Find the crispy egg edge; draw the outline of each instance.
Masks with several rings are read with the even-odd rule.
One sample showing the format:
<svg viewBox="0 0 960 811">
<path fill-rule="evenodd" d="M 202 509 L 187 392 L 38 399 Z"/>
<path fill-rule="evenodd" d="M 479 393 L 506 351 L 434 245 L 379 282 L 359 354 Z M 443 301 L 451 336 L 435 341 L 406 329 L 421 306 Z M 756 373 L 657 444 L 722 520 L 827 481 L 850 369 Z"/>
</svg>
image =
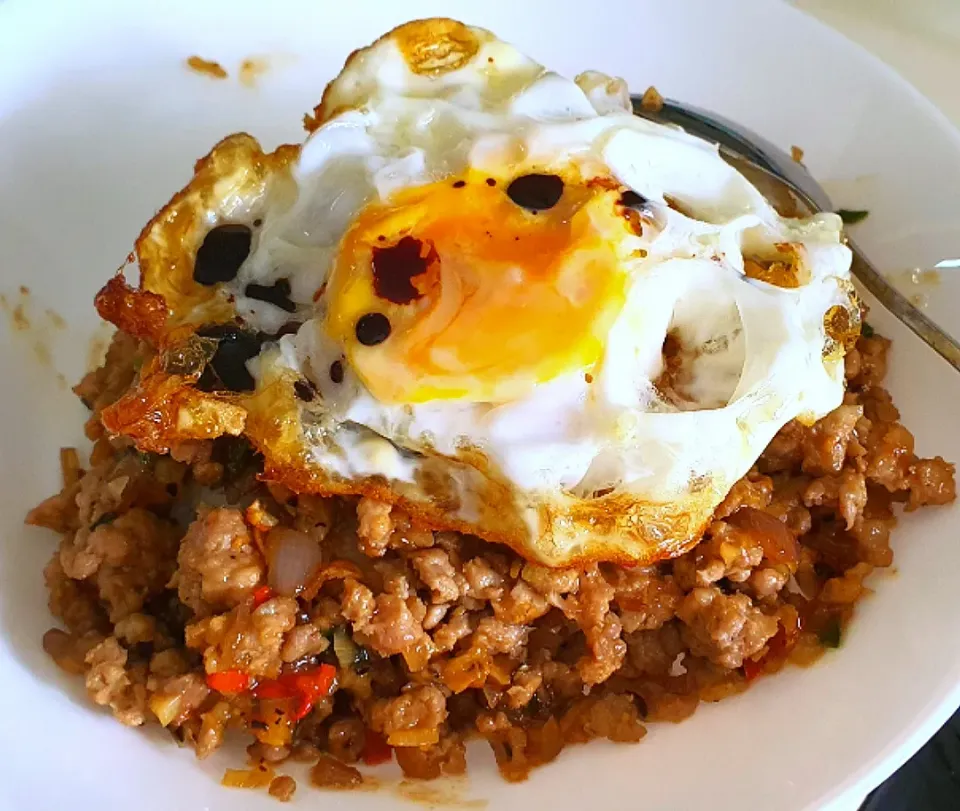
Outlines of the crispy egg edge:
<svg viewBox="0 0 960 811">
<path fill-rule="evenodd" d="M 282 484 L 297 492 L 328 496 L 370 496 L 402 507 L 425 529 L 459 531 L 509 546 L 523 557 L 554 567 L 605 561 L 628 565 L 645 564 L 680 555 L 698 542 L 725 487 L 708 487 L 672 503 L 651 503 L 617 492 L 591 499 L 564 498 L 564 504 L 537 504 L 539 531 L 532 531 L 512 498 L 510 485 L 488 468 L 480 471 L 488 484 L 481 522 L 473 523 L 459 519 L 444 507 L 455 496 L 435 482 L 428 501 L 402 482 L 392 484 L 379 476 L 350 480 L 334 478 L 309 461 L 292 378 L 281 375 L 247 395 L 200 392 L 194 385 L 198 377 L 166 374 L 160 359 L 163 351 L 190 336 L 201 325 L 228 323 L 236 311 L 221 288 L 200 286 L 192 277 L 195 256 L 218 200 L 217 189 L 230 188 L 236 195 L 261 196 L 271 180 L 287 180 L 301 147 L 289 144 L 265 154 L 254 137 L 240 133 L 226 137 L 194 165 L 194 176 L 145 227 L 135 243 L 140 267 L 140 288 L 131 288 L 118 273 L 96 296 L 97 311 L 115 326 L 150 343 L 158 353 L 144 365 L 133 387 L 102 414 L 106 430 L 131 438 L 140 450 L 165 453 L 178 442 L 244 434 L 265 457 L 264 480 Z M 386 41 L 395 41 L 413 72 L 434 76 L 464 66 L 491 34 L 444 17 L 407 22 L 350 54 L 340 75 L 328 84 L 313 114 L 305 117 L 305 128 L 311 132 L 348 108 L 337 104 L 342 74 L 355 61 Z M 447 460 L 449 464 L 469 465 L 466 460 Z"/>
</svg>

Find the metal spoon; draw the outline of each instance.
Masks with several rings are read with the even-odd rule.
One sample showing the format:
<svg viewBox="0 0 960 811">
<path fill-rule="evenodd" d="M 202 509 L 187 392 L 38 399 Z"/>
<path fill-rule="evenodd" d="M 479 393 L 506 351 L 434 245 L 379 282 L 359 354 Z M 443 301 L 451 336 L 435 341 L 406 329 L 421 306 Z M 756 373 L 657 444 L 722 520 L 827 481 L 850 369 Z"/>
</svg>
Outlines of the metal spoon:
<svg viewBox="0 0 960 811">
<path fill-rule="evenodd" d="M 783 150 L 757 134 L 716 114 L 671 100 L 664 100 L 661 108 L 643 107 L 640 96 L 631 96 L 634 114 L 658 123 L 678 126 L 689 133 L 718 145 L 723 157 L 740 169 L 761 173 L 769 183 L 781 187 L 812 212 L 834 210 L 828 195 L 804 167 Z M 846 241 L 853 254 L 851 271 L 855 278 L 888 310 L 953 367 L 960 372 L 960 345 L 925 315 L 888 282 L 848 236 Z"/>
</svg>

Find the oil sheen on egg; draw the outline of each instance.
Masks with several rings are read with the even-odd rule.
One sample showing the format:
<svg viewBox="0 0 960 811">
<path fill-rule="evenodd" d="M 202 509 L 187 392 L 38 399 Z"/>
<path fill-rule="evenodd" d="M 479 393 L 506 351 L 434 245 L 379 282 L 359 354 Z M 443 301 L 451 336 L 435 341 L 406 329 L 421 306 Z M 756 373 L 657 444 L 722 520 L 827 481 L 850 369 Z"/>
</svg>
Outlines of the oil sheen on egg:
<svg viewBox="0 0 960 811">
<path fill-rule="evenodd" d="M 268 457 L 268 473 L 317 492 L 364 493 L 399 502 L 419 521 L 509 544 L 526 557 L 556 566 L 584 560 L 647 561 L 678 554 L 696 542 L 715 508 L 787 421 L 820 418 L 843 400 L 843 347 L 860 329 L 839 218 L 829 213 L 799 220 L 780 216 L 749 182 L 701 140 L 632 116 L 625 83 L 593 71 L 566 80 L 484 31 L 445 19 L 404 25 L 354 55 L 323 95 L 308 136 L 276 192 L 246 207 L 261 222 L 238 274 L 221 285 L 237 315 L 250 328 L 278 337 L 248 364 L 259 393 L 306 378 L 316 397 L 282 400 L 296 412 L 295 453 L 270 466 L 270 440 L 251 436 Z M 273 304 L 261 294 L 280 285 L 287 297 Z"/>
</svg>

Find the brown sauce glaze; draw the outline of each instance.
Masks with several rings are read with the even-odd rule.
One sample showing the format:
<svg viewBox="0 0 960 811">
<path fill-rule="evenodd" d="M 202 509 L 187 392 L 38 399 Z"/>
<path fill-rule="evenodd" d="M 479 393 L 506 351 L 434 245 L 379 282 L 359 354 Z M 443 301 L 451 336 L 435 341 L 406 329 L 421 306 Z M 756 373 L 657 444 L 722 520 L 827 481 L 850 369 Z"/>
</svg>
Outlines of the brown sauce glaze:
<svg viewBox="0 0 960 811">
<path fill-rule="evenodd" d="M 426 273 L 432 263 L 439 260 L 433 245 L 406 235 L 393 246 L 373 249 L 372 265 L 374 289 L 377 296 L 393 303 L 402 305 L 411 303 L 422 297 L 423 293 L 414 283 L 415 278 Z"/>
<path fill-rule="evenodd" d="M 564 188 L 564 181 L 557 175 L 533 173 L 518 177 L 511 182 L 507 189 L 507 194 L 514 203 L 521 207 L 535 212 L 549 209 L 556 205 L 562 196 Z"/>
<path fill-rule="evenodd" d="M 291 287 L 289 280 L 285 278 L 281 278 L 272 285 L 264 285 L 253 283 L 247 285 L 243 293 L 248 297 L 271 304 L 289 313 L 296 312 L 296 304 L 290 299 Z"/>
<path fill-rule="evenodd" d="M 224 224 L 213 228 L 205 237 L 196 255 L 193 276 L 194 280 L 201 285 L 208 286 L 233 280 L 250 252 L 252 240 L 251 228 L 241 224 Z"/>
</svg>

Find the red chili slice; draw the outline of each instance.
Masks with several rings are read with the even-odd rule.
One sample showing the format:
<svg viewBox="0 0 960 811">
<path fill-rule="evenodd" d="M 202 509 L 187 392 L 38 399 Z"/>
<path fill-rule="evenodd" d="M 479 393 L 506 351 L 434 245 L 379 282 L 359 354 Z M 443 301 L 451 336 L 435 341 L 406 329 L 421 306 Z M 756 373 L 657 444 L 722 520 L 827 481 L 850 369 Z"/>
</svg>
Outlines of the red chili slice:
<svg viewBox="0 0 960 811">
<path fill-rule="evenodd" d="M 253 680 L 249 674 L 239 670 L 226 670 L 207 674 L 206 679 L 207 685 L 212 689 L 224 694 L 235 694 L 243 692 L 249 689 L 253 684 Z"/>
<path fill-rule="evenodd" d="M 253 604 L 255 609 L 267 601 L 273 598 L 274 593 L 270 586 L 264 585 L 257 588 L 253 593 Z"/>
</svg>

